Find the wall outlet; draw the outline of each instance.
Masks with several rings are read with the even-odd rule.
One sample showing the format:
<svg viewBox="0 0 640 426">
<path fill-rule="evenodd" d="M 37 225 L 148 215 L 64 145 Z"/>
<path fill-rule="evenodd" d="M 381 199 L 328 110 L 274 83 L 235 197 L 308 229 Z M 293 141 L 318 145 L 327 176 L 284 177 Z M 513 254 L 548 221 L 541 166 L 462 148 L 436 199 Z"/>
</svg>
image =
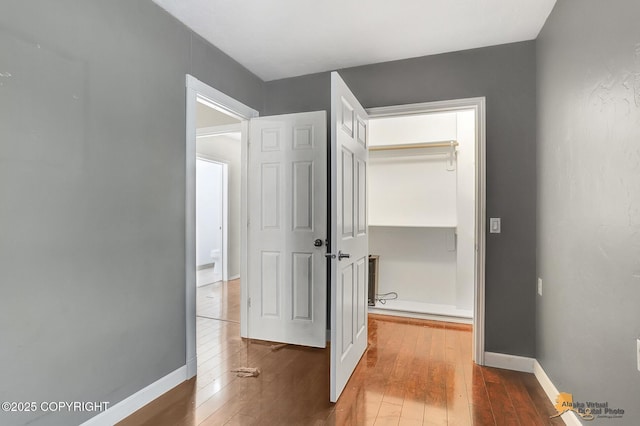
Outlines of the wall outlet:
<svg viewBox="0 0 640 426">
<path fill-rule="evenodd" d="M 542 287 L 543 283 L 542 278 L 538 278 L 537 283 L 537 291 L 538 295 L 542 296 Z"/>
<path fill-rule="evenodd" d="M 640 370 L 640 338 L 638 338 L 637 341 L 637 368 L 639 372 Z"/>
</svg>

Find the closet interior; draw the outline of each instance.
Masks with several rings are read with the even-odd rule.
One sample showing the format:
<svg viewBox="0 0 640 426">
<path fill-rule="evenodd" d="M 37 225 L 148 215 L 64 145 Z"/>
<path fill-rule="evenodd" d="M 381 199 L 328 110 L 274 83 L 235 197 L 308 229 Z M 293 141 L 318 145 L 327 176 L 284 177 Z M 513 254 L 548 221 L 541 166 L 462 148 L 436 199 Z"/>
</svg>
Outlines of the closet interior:
<svg viewBox="0 0 640 426">
<path fill-rule="evenodd" d="M 473 318 L 474 286 L 475 204 L 475 113 L 470 110 L 372 118 L 370 122 L 368 205 L 370 270 L 370 300 L 369 312 L 471 323 Z"/>
</svg>

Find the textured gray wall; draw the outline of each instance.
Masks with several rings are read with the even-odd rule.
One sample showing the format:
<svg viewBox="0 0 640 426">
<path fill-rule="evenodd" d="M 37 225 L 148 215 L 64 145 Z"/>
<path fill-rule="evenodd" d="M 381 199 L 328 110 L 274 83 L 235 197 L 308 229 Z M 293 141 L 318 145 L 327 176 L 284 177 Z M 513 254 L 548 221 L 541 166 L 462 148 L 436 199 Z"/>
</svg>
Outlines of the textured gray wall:
<svg viewBox="0 0 640 426">
<path fill-rule="evenodd" d="M 640 2 L 633 0 L 606 2 L 598 0 L 559 0 L 538 39 L 538 142 L 538 275 L 543 278 L 543 295 L 537 298 L 537 356 L 543 367 L 559 390 L 574 394 L 574 399 L 581 401 L 609 401 L 611 408 L 619 407 L 626 410 L 623 420 L 615 424 L 640 425 L 640 408 L 638 401 L 640 374 L 636 368 L 636 339 L 640 334 L 640 142 Z M 611 420 L 600 420 L 595 423 L 610 424 Z"/>
<path fill-rule="evenodd" d="M 341 75 L 365 107 L 372 107 L 485 96 L 487 103 L 487 217 L 502 217 L 502 234 L 487 234 L 486 269 L 486 350 L 525 356 L 535 356 L 535 277 L 536 149 L 536 78 L 535 42 L 531 41 L 339 70 Z M 265 115 L 330 108 L 330 81 L 329 72 L 266 83 Z"/>
<path fill-rule="evenodd" d="M 2 0 L 0 11 L 0 169 L 0 401 L 103 401 L 117 402 L 185 364 L 184 217 L 185 183 L 185 73 L 189 73 L 258 110 L 263 100 L 263 82 L 191 32 L 149 0 L 86 1 Z M 94 414 L 16 415 L 0 412 L 0 424 L 69 425 L 79 423 Z"/>
</svg>

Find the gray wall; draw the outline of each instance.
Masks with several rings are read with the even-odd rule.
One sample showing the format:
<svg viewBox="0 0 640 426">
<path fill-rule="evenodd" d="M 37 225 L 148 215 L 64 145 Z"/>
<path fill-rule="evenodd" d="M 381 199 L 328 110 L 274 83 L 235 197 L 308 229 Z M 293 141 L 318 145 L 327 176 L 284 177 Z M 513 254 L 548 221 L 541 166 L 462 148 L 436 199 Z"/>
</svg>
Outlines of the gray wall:
<svg viewBox="0 0 640 426">
<path fill-rule="evenodd" d="M 0 401 L 119 401 L 185 364 L 184 212 L 185 192 L 185 73 L 189 73 L 256 109 L 262 106 L 263 82 L 221 52 L 209 45 L 148 0 L 89 1 L 3 0 L 0 10 L 0 174 Z M 68 425 L 79 423 L 94 414 L 16 415 L 0 412 L 0 424 Z"/>
<path fill-rule="evenodd" d="M 502 217 L 502 234 L 487 234 L 486 269 L 486 350 L 525 356 L 535 356 L 535 256 L 536 168 L 535 164 L 536 118 L 535 41 L 518 43 L 364 66 L 341 70 L 340 74 L 365 107 L 372 107 L 485 96 L 487 103 L 487 217 Z M 330 103 L 330 78 L 328 72 L 266 83 L 265 114 L 273 114 L 321 109 L 328 110 Z"/>
<path fill-rule="evenodd" d="M 640 2 L 633 0 L 606 2 L 595 0 L 559 0 L 538 40 L 538 112 L 538 274 L 543 280 L 543 295 L 537 298 L 537 357 L 559 390 L 575 394 L 573 399 L 581 401 L 608 401 L 611 408 L 620 407 L 626 411 L 623 419 L 615 424 L 636 425 L 640 423 L 638 396 L 640 389 L 640 373 L 636 368 L 636 339 L 640 334 L 640 147 L 640 29 L 637 18 L 640 14 Z M 604 425 L 611 421 L 599 420 Z"/>
</svg>

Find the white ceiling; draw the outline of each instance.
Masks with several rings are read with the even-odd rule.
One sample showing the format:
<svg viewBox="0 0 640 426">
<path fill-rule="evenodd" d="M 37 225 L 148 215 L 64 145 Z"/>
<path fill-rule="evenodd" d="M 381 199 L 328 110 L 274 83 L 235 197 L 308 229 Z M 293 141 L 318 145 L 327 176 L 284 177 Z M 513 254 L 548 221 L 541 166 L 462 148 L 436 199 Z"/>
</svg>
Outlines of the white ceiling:
<svg viewBox="0 0 640 426">
<path fill-rule="evenodd" d="M 292 0 L 153 0 L 189 27 L 257 75 L 265 81 L 354 66 L 527 40 L 535 39 L 557 0 Z"/>
</svg>

